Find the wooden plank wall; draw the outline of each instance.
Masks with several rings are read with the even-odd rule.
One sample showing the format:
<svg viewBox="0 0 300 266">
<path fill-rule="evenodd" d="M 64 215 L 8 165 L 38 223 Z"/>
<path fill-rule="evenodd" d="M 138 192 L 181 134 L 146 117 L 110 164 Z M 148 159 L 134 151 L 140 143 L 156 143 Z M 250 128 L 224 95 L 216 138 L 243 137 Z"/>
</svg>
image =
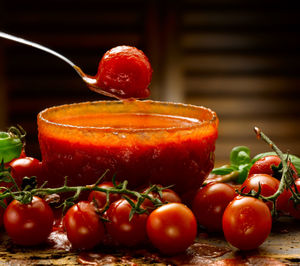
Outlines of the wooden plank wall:
<svg viewBox="0 0 300 266">
<path fill-rule="evenodd" d="M 122 44 L 134 45 L 144 50 L 150 58 L 154 71 L 151 99 L 175 101 L 207 106 L 216 111 L 220 119 L 219 139 L 217 143 L 216 158 L 219 163 L 228 160 L 228 154 L 232 147 L 238 145 L 249 145 L 254 154 L 269 149 L 257 140 L 252 132 L 253 125 L 259 125 L 283 149 L 300 155 L 300 110 L 298 104 L 300 96 L 300 65 L 299 8 L 290 1 L 263 1 L 213 0 L 147 1 L 129 0 L 97 1 L 93 0 L 81 1 L 65 1 L 53 0 L 46 5 L 33 0 L 25 1 L 4 1 L 1 5 L 1 30 L 9 32 L 40 43 L 54 49 L 68 57 L 90 74 L 95 74 L 99 60 L 104 52 L 111 47 Z M 1 76 L 1 98 L 7 97 L 6 107 L 1 104 L 2 124 L 8 125 L 21 123 L 28 132 L 28 152 L 35 156 L 39 156 L 36 127 L 36 114 L 46 107 L 59 104 L 89 100 L 106 99 L 86 89 L 73 69 L 58 59 L 37 50 L 7 41 L 0 40 L 0 56 L 3 69 Z"/>
<path fill-rule="evenodd" d="M 300 154 L 300 110 L 299 106 L 300 92 L 300 61 L 299 8 L 289 1 L 214 1 L 185 1 L 184 9 L 181 13 L 181 31 L 180 46 L 182 54 L 185 98 L 186 102 L 210 107 L 218 113 L 220 120 L 220 136 L 217 145 L 217 160 L 227 160 L 227 155 L 233 146 L 247 144 L 255 154 L 267 150 L 267 146 L 256 140 L 252 129 L 254 125 L 261 127 L 283 150 L 288 150 L 292 153 Z"/>
</svg>

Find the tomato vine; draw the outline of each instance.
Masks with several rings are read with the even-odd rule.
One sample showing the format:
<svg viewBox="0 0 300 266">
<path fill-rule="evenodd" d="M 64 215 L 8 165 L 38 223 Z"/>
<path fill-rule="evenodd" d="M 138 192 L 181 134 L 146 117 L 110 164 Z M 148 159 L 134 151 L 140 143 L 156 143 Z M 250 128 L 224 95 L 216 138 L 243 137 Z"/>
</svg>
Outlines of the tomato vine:
<svg viewBox="0 0 300 266">
<path fill-rule="evenodd" d="M 159 198 L 151 197 L 150 193 L 153 192 L 161 193 L 165 188 L 157 185 L 153 185 L 143 192 L 138 192 L 134 190 L 128 189 L 128 181 L 126 180 L 117 184 L 114 177 L 113 180 L 114 187 L 99 187 L 98 185 L 104 178 L 108 171 L 105 171 L 101 177 L 93 184 L 82 186 L 67 186 L 67 177 L 65 178 L 65 182 L 63 186 L 55 188 L 47 188 L 45 182 L 41 187 L 37 187 L 36 177 L 26 177 L 23 179 L 22 190 L 18 187 L 10 173 L 10 170 L 4 166 L 3 162 L 0 167 L 0 182 L 13 183 L 12 187 L 8 188 L 4 186 L 0 188 L 1 192 L 0 197 L 0 205 L 5 207 L 4 199 L 11 197 L 24 204 L 29 204 L 32 200 L 33 196 L 43 196 L 74 192 L 73 196 L 66 198 L 60 206 L 64 209 L 71 207 L 83 191 L 97 191 L 106 193 L 107 197 L 107 201 L 104 207 L 99 212 L 104 213 L 109 208 L 110 202 L 109 195 L 114 193 L 122 195 L 129 203 L 132 207 L 132 212 L 130 218 L 135 213 L 141 214 L 148 211 L 141 207 L 142 204 L 146 198 L 151 201 L 156 208 L 164 204 Z M 132 201 L 130 197 L 136 198 L 136 203 Z"/>
</svg>

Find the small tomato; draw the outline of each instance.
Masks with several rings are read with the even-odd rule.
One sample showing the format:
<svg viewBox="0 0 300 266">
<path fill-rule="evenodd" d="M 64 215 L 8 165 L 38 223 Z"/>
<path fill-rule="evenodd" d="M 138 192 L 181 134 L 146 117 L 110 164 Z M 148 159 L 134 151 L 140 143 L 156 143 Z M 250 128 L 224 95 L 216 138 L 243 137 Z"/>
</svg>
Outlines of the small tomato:
<svg viewBox="0 0 300 266">
<path fill-rule="evenodd" d="M 191 210 L 182 203 L 168 203 L 154 210 L 149 216 L 147 223 L 147 233 L 150 240 L 154 247 L 155 247 L 161 252 L 165 254 L 173 254 L 183 252 L 193 243 L 196 237 L 197 233 L 197 222 L 195 217 Z"/>
<path fill-rule="evenodd" d="M 258 199 L 251 197 L 245 197 L 237 196 L 234 200 L 229 203 L 224 212 L 222 222 L 224 235 L 227 241 L 232 245 L 237 248 L 241 250 L 249 250 L 254 249 L 258 247 L 265 241 L 269 234 L 271 230 L 272 224 L 272 218 L 271 213 L 268 207 L 265 203 Z"/>
<path fill-rule="evenodd" d="M 53 213 L 49 205 L 42 199 L 38 197 L 34 196 L 31 203 L 27 204 L 23 204 L 16 200 L 13 200 L 8 206 L 5 211 L 4 216 L 4 226 L 7 233 L 16 244 L 27 246 L 37 245 L 45 242 L 51 231 L 54 219 L 53 217 Z"/>
</svg>

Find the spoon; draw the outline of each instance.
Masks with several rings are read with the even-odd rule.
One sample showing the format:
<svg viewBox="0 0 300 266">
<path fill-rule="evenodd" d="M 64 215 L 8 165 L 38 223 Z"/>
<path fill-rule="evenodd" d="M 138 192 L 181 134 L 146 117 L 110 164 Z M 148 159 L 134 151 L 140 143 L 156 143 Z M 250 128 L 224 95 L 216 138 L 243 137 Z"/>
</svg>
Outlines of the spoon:
<svg viewBox="0 0 300 266">
<path fill-rule="evenodd" d="M 73 68 L 86 84 L 90 90 L 94 91 L 103 95 L 111 97 L 118 98 L 117 96 L 110 93 L 102 90 L 98 85 L 97 87 L 97 80 L 95 77 L 85 74 L 80 68 L 67 58 L 64 56 L 55 51 L 37 43 L 32 42 L 19 37 L 14 36 L 0 31 L 0 37 L 33 47 L 42 50 L 55 56 L 59 58 L 67 63 Z"/>
</svg>

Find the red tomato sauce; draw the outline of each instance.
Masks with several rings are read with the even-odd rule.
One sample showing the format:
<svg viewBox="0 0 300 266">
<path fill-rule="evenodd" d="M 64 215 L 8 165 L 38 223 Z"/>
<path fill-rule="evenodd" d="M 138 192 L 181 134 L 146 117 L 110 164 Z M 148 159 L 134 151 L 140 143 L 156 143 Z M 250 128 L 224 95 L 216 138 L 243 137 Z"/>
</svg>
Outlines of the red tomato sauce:
<svg viewBox="0 0 300 266">
<path fill-rule="evenodd" d="M 184 199 L 188 197 L 197 190 L 213 167 L 214 159 L 215 141 L 217 137 L 217 131 L 216 126 L 209 126 L 204 130 L 196 130 L 192 127 L 202 122 L 196 119 L 168 115 L 127 113 L 119 114 L 99 114 L 94 115 L 68 116 L 61 118 L 59 122 L 74 126 L 112 127 L 116 129 L 123 128 L 130 129 L 125 132 L 119 131 L 115 133 L 110 132 L 108 136 L 104 134 L 99 138 L 88 137 L 88 140 L 84 139 L 87 135 L 67 137 L 48 131 L 39 130 L 39 139 L 43 162 L 47 173 L 49 186 L 63 185 L 64 177 L 68 176 L 68 185 L 81 185 L 92 184 L 109 168 L 109 172 L 103 180 L 111 180 L 112 176 L 116 174 L 116 180 L 120 181 L 127 180 L 130 188 L 138 188 L 152 184 L 160 184 L 164 186 L 174 185 L 173 189 Z M 188 129 L 179 133 L 177 129 L 179 125 Z M 162 129 L 160 135 L 150 133 L 154 130 Z"/>
</svg>

